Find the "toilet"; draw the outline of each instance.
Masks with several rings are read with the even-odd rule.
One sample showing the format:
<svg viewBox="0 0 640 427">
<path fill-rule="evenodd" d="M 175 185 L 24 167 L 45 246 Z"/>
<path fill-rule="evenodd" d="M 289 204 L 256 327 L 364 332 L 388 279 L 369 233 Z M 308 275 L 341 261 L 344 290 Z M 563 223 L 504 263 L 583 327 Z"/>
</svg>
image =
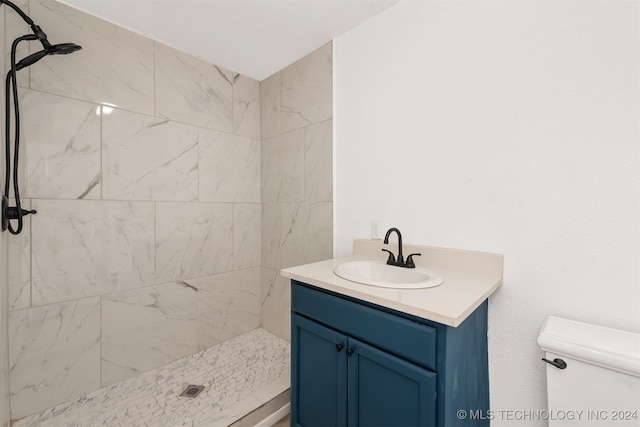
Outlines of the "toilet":
<svg viewBox="0 0 640 427">
<path fill-rule="evenodd" d="M 538 345 L 545 353 L 542 363 L 546 364 L 547 400 L 548 406 L 546 416 L 549 427 L 580 426 L 640 426 L 640 334 L 633 333 L 551 316 L 546 319 L 537 341 Z"/>
</svg>

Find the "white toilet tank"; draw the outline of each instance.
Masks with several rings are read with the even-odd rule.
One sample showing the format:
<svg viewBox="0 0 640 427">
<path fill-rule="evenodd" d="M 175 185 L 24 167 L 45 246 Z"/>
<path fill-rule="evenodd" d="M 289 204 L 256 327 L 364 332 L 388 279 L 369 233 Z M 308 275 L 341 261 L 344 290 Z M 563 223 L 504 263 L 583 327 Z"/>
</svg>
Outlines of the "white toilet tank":
<svg viewBox="0 0 640 427">
<path fill-rule="evenodd" d="M 633 333 L 551 316 L 545 322 L 537 341 L 541 349 L 545 351 L 545 359 L 551 363 L 546 363 L 548 418 L 550 427 L 571 426 L 640 426 L 640 334 Z M 564 362 L 566 367 L 562 368 Z"/>
</svg>

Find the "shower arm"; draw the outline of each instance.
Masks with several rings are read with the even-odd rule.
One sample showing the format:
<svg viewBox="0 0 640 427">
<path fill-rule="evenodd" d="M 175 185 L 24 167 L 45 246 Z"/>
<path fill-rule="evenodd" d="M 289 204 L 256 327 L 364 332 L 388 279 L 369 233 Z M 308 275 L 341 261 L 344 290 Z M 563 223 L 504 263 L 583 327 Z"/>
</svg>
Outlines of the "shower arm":
<svg viewBox="0 0 640 427">
<path fill-rule="evenodd" d="M 0 5 L 5 4 L 10 7 L 21 16 L 26 23 L 30 25 L 34 25 L 34 23 L 32 19 L 28 16 L 16 5 L 10 1 L 8 0 L 0 0 Z"/>
<path fill-rule="evenodd" d="M 35 24 L 33 20 L 16 5 L 8 0 L 0 0 L 0 5 L 4 4 L 13 9 L 32 29 L 33 33 L 36 37 L 42 44 L 45 49 L 52 47 L 48 41 L 46 33 L 37 25 Z"/>
</svg>

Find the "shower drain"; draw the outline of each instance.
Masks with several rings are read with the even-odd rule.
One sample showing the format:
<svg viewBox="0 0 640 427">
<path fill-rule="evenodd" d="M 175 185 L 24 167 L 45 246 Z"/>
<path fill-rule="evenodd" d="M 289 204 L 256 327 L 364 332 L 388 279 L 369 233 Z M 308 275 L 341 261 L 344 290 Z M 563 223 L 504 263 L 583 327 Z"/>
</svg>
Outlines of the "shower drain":
<svg viewBox="0 0 640 427">
<path fill-rule="evenodd" d="M 188 385 L 184 390 L 179 396 L 194 397 L 196 397 L 204 390 L 205 386 L 201 385 Z"/>
</svg>

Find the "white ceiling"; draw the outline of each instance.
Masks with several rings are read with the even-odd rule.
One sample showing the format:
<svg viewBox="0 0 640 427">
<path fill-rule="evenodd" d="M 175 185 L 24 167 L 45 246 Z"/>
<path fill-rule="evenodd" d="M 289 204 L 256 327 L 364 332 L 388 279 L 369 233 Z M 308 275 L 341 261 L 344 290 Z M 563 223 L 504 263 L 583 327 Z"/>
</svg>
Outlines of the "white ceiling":
<svg viewBox="0 0 640 427">
<path fill-rule="evenodd" d="M 62 0 L 63 2 L 213 63 L 261 81 L 336 37 L 348 31 L 376 14 L 400 1 L 398 0 Z"/>
</svg>

